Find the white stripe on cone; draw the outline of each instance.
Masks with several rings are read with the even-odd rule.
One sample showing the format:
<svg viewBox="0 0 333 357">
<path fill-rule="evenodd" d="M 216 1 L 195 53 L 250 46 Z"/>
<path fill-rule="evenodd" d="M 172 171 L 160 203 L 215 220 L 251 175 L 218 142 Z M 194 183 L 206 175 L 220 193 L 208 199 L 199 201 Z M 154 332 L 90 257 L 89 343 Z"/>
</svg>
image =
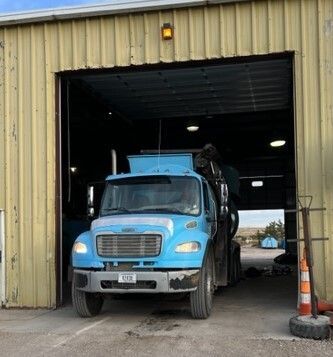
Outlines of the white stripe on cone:
<svg viewBox="0 0 333 357">
<path fill-rule="evenodd" d="M 310 281 L 309 276 L 309 272 L 307 271 L 301 271 L 301 281 Z"/>
<path fill-rule="evenodd" d="M 308 304 L 311 302 L 311 295 L 307 293 L 305 294 L 306 293 L 301 293 L 300 300 L 301 303 Z"/>
</svg>

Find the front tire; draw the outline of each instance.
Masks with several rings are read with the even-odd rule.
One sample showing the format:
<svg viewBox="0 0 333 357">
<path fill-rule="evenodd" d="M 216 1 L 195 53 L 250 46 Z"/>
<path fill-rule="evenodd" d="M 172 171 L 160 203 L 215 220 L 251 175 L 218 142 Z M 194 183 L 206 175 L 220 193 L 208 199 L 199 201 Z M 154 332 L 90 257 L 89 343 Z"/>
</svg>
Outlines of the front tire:
<svg viewBox="0 0 333 357">
<path fill-rule="evenodd" d="M 203 266 L 200 272 L 199 281 L 198 285 L 197 290 L 191 292 L 190 297 L 191 313 L 193 318 L 198 319 L 205 319 L 209 317 L 211 312 L 213 299 L 214 289 L 214 259 L 212 249 L 210 249 L 207 255 Z"/>
<path fill-rule="evenodd" d="M 72 300 L 73 306 L 79 316 L 84 317 L 91 317 L 95 316 L 99 314 L 102 308 L 104 300 L 100 294 L 93 293 L 89 293 L 84 291 L 78 290 L 75 285 L 75 280 L 73 277 L 72 286 Z"/>
</svg>

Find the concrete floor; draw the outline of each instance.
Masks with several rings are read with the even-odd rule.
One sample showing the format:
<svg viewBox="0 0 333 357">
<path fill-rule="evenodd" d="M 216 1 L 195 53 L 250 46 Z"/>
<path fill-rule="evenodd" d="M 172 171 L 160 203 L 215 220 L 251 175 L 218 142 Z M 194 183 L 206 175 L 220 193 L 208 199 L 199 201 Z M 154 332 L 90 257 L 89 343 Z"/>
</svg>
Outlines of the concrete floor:
<svg viewBox="0 0 333 357">
<path fill-rule="evenodd" d="M 200 356 L 204 354 L 219 356 L 333 356 L 333 345 L 331 341 L 326 342 L 297 339 L 290 335 L 288 328 L 289 318 L 295 314 L 297 295 L 297 277 L 295 273 L 287 276 L 250 278 L 242 280 L 237 287 L 224 289 L 216 294 L 211 318 L 204 320 L 192 320 L 188 308 L 188 300 L 176 300 L 161 296 L 138 296 L 126 297 L 120 300 L 111 299 L 106 302 L 101 316 L 90 319 L 81 319 L 76 316 L 70 305 L 54 311 L 36 310 L 0 310 L 0 356 L 46 356 L 61 356 L 65 355 L 76 356 L 104 356 L 108 354 L 114 356 L 134 355 L 173 356 Z M 244 265 L 254 265 L 261 260 L 251 259 L 251 251 L 248 256 L 244 255 Z M 265 265 L 273 261 L 269 258 Z"/>
</svg>

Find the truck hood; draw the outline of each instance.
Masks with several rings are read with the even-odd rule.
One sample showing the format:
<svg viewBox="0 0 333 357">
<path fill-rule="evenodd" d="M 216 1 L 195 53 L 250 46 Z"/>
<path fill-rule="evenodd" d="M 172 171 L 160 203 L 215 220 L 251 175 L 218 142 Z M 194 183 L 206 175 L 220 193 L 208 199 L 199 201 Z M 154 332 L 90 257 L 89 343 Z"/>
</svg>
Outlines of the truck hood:
<svg viewBox="0 0 333 357">
<path fill-rule="evenodd" d="M 169 217 L 146 215 L 119 215 L 115 216 L 102 217 L 97 219 L 92 222 L 91 227 L 92 232 L 97 229 L 106 228 L 112 226 L 123 226 L 124 228 L 129 227 L 147 226 L 162 227 L 168 230 L 171 237 L 174 233 L 176 229 L 177 232 L 181 225 L 183 228 L 187 221 L 198 221 L 198 217 L 188 216 L 173 215 Z"/>
</svg>

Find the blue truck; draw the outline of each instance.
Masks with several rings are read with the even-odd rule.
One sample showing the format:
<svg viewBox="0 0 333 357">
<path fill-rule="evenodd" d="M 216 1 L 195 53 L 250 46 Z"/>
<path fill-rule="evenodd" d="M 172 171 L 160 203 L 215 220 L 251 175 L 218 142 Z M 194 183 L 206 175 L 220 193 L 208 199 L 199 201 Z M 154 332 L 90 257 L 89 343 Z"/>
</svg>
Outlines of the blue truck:
<svg viewBox="0 0 333 357">
<path fill-rule="evenodd" d="M 237 283 L 240 275 L 240 246 L 232 240 L 237 229 L 238 215 L 232 198 L 237 189 L 230 191 L 229 186 L 237 186 L 237 175 L 230 175 L 230 167 L 224 166 L 229 178 L 229 184 L 219 164 L 212 160 L 214 148 L 206 147 L 194 157 L 192 153 L 172 153 L 129 156 L 130 173 L 122 174 L 114 174 L 107 177 L 98 217 L 92 221 L 90 230 L 80 234 L 73 245 L 72 254 L 73 275 L 72 282 L 72 300 L 74 309 L 82 317 L 96 316 L 101 310 L 106 294 L 141 293 L 188 293 L 192 318 L 202 319 L 207 318 L 211 312 L 214 292 L 218 287 Z"/>
</svg>

